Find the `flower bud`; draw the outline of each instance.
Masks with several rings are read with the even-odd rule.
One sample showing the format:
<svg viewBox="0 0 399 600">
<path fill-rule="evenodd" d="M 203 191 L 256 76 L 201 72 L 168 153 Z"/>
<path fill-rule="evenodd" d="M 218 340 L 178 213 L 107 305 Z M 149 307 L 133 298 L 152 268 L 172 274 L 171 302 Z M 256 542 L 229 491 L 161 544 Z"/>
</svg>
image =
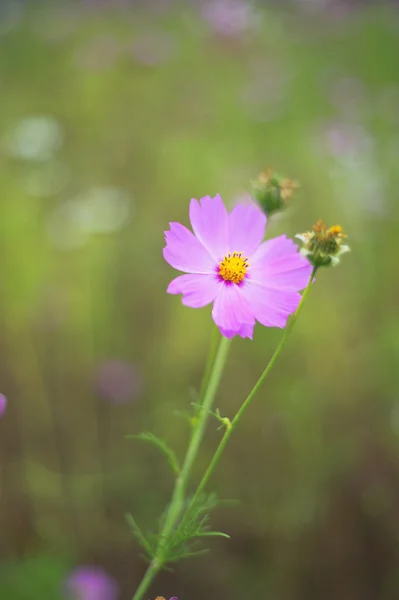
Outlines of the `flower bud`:
<svg viewBox="0 0 399 600">
<path fill-rule="evenodd" d="M 287 202 L 291 197 L 299 184 L 292 180 L 281 176 L 275 172 L 270 168 L 268 168 L 260 173 L 256 179 L 251 181 L 252 192 L 264 213 L 269 217 L 273 214 L 286 208 Z"/>
<path fill-rule="evenodd" d="M 302 255 L 306 256 L 310 262 L 314 267 L 329 266 L 335 266 L 339 263 L 341 254 L 350 251 L 349 246 L 342 243 L 346 237 L 341 226 L 337 225 L 328 228 L 320 218 L 309 233 L 298 234 L 295 236 L 303 242 L 303 246 L 300 251 Z"/>
</svg>

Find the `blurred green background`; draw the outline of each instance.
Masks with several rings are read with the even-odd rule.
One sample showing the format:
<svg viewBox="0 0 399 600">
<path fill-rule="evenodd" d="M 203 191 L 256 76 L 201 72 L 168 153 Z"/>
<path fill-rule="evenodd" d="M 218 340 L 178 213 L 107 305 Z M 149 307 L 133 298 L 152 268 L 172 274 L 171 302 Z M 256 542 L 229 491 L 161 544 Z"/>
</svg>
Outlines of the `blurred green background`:
<svg viewBox="0 0 399 600">
<path fill-rule="evenodd" d="M 252 3 L 243 0 L 171 1 L 2 2 L 0 12 L 0 324 L 0 392 L 9 400 L 0 421 L 0 598 L 6 600 L 61 599 L 66 581 L 77 566 L 97 565 L 118 583 L 120 600 L 130 599 L 146 566 L 123 518 L 130 511 L 144 528 L 152 527 L 170 496 L 172 480 L 162 457 L 153 448 L 124 437 L 147 429 L 165 437 L 182 456 L 189 434 L 186 421 L 173 412 L 187 409 L 201 378 L 212 329 L 209 307 L 195 312 L 164 292 L 174 272 L 162 259 L 163 233 L 171 220 L 188 224 L 189 198 L 220 193 L 229 206 L 247 195 L 247 181 L 268 165 L 303 184 L 289 210 L 269 222 L 268 236 L 306 232 L 319 217 L 346 230 L 352 250 L 338 269 L 322 270 L 289 343 L 266 384 L 237 431 L 212 482 L 221 497 L 239 499 L 240 504 L 214 512 L 212 525 L 231 534 L 232 540 L 213 540 L 208 556 L 179 564 L 174 572 L 161 575 L 147 595 L 178 596 L 180 600 L 263 598 L 273 600 L 393 600 L 399 598 L 399 279 L 397 274 L 399 154 L 399 8 L 397 3 L 306 0 Z M 253 341 L 236 339 L 216 404 L 231 417 L 275 348 L 282 332 L 257 326 Z M 221 436 L 212 422 L 194 474 L 199 477 Z M 114 596 L 97 593 L 96 600 L 114 600 Z M 95 600 L 82 590 L 80 599 Z"/>
</svg>

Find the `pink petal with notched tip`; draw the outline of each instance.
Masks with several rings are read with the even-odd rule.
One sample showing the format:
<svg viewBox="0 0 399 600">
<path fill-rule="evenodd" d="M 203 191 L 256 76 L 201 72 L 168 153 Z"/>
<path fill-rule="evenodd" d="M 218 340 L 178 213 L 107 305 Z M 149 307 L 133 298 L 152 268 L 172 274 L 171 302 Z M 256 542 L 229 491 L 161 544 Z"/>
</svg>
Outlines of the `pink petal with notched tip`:
<svg viewBox="0 0 399 600">
<path fill-rule="evenodd" d="M 250 328 L 254 326 L 255 322 L 255 318 L 248 304 L 242 294 L 240 286 L 232 284 L 230 285 L 222 284 L 215 299 L 212 312 L 212 316 L 214 321 L 219 328 L 225 332 L 226 337 L 232 337 L 241 331 L 245 331 L 247 337 L 252 337 L 252 332 Z"/>
<path fill-rule="evenodd" d="M 229 252 L 242 252 L 247 259 L 255 252 L 264 237 L 266 224 L 266 216 L 254 203 L 246 205 L 237 205 L 228 216 L 229 238 Z"/>
<path fill-rule="evenodd" d="M 253 335 L 253 332 L 255 323 L 252 325 L 242 325 L 240 329 L 237 331 L 229 331 L 219 327 L 219 329 L 222 335 L 230 339 L 236 335 L 237 335 L 243 338 L 247 338 L 252 339 Z"/>
<path fill-rule="evenodd" d="M 191 199 L 189 213 L 191 225 L 196 236 L 207 249 L 217 265 L 229 251 L 228 246 L 228 213 L 219 194 L 213 198 L 209 196 L 201 198 L 199 202 L 195 199 Z"/>
<path fill-rule="evenodd" d="M 178 270 L 190 273 L 198 273 L 209 274 L 214 272 L 215 267 L 214 262 L 207 251 L 201 243 L 193 234 L 193 233 L 181 224 L 172 222 L 169 230 L 165 232 L 166 247 L 163 250 L 163 254 L 166 261 L 173 267 Z"/>
<path fill-rule="evenodd" d="M 254 264 L 267 257 L 269 260 L 289 254 L 294 254 L 298 252 L 298 248 L 294 242 L 286 237 L 286 235 L 282 235 L 278 237 L 268 240 L 259 245 L 255 253 L 251 258 L 252 264 Z"/>
</svg>

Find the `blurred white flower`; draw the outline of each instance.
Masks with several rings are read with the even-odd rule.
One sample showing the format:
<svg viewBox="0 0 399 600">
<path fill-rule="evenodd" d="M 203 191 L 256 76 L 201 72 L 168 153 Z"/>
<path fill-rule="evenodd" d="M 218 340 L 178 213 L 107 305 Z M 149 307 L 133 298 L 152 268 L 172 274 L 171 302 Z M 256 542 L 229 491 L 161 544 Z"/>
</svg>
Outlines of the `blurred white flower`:
<svg viewBox="0 0 399 600">
<path fill-rule="evenodd" d="M 30 167 L 26 172 L 21 175 L 20 182 L 24 190 L 31 196 L 45 197 L 54 195 L 60 193 L 66 186 L 69 180 L 70 173 L 67 166 L 59 161 L 55 160 L 51 160 Z"/>
<path fill-rule="evenodd" d="M 201 10 L 203 16 L 215 33 L 229 37 L 235 37 L 245 33 L 254 29 L 258 20 L 255 10 L 251 2 L 243 0 L 208 0 L 202 5 Z"/>
<path fill-rule="evenodd" d="M 49 217 L 47 231 L 50 240 L 57 248 L 66 250 L 80 247 L 88 241 L 90 235 L 97 234 L 109 234 L 118 231 L 128 223 L 133 213 L 132 200 L 127 192 L 115 187 L 93 188 L 87 192 L 70 199 L 57 206 Z"/>
<path fill-rule="evenodd" d="M 43 161 L 51 159 L 63 143 L 63 133 L 60 125 L 56 118 L 49 115 L 42 115 L 40 116 L 32 116 L 22 119 L 15 127 L 5 134 L 2 141 L 2 145 L 5 152 L 15 158 L 36 161 Z"/>
<path fill-rule="evenodd" d="M 79 197 L 80 207 L 79 221 L 81 229 L 89 234 L 96 233 L 111 233 L 117 231 L 127 224 L 133 212 L 133 208 L 131 199 L 127 192 L 121 189 L 112 187 L 92 188 L 84 195 Z"/>
</svg>

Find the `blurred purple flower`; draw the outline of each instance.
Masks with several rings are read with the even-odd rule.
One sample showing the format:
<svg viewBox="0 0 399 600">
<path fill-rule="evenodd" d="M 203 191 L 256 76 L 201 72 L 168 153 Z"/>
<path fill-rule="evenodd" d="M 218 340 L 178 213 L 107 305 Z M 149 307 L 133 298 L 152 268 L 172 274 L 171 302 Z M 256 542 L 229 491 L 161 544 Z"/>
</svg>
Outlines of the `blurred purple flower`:
<svg viewBox="0 0 399 600">
<path fill-rule="evenodd" d="M 348 157 L 356 158 L 359 154 L 368 153 L 371 149 L 372 145 L 372 141 L 371 137 L 363 127 L 352 123 L 336 122 L 330 122 L 326 127 L 324 132 L 327 149 L 334 157 L 344 159 Z"/>
<path fill-rule="evenodd" d="M 7 399 L 4 395 L 0 393 L 0 417 L 3 415 L 6 409 L 7 403 Z"/>
<path fill-rule="evenodd" d="M 118 360 L 107 360 L 99 365 L 95 374 L 95 387 L 98 394 L 103 398 L 111 402 L 118 404 L 123 404 L 135 399 L 141 394 L 143 386 L 141 373 L 138 367 Z"/>
<path fill-rule="evenodd" d="M 65 586 L 68 600 L 116 600 L 118 595 L 118 587 L 116 581 L 101 568 L 89 566 L 82 566 L 75 569 L 68 578 Z"/>
<path fill-rule="evenodd" d="M 236 37 L 249 31 L 254 29 L 256 22 L 256 16 L 253 8 L 250 3 L 243 0 L 208 0 L 202 7 L 201 11 L 203 16 L 215 33 L 223 36 L 232 37 Z"/>
</svg>

